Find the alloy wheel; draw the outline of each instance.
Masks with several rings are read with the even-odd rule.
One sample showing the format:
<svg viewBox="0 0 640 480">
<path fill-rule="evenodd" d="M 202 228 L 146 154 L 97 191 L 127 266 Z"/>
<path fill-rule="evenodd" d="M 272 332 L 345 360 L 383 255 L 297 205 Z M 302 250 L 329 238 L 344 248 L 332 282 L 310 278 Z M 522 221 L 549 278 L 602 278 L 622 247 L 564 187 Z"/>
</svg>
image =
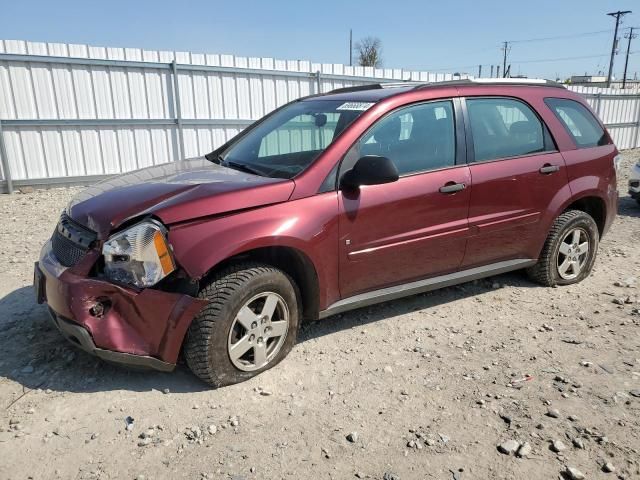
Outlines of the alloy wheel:
<svg viewBox="0 0 640 480">
<path fill-rule="evenodd" d="M 589 237 L 587 232 L 581 228 L 575 228 L 568 231 L 563 238 L 560 244 L 557 257 L 557 265 L 558 273 L 562 279 L 571 280 L 579 276 L 587 263 L 589 256 Z"/>
<path fill-rule="evenodd" d="M 239 310 L 229 332 L 228 343 L 228 352 L 230 360 L 236 368 L 245 371 L 254 371 L 262 368 L 271 362 L 277 355 L 285 341 L 289 325 L 289 310 L 285 301 L 281 296 L 273 292 L 262 292 L 249 299 Z"/>
</svg>

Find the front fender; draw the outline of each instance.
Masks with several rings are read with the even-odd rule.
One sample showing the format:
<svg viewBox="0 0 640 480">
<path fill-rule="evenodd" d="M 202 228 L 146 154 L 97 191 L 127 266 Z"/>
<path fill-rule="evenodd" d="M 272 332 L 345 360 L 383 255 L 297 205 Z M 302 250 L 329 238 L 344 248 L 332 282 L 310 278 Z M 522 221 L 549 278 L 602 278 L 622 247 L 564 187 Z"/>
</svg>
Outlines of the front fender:
<svg viewBox="0 0 640 480">
<path fill-rule="evenodd" d="M 312 263 L 318 276 L 320 309 L 338 299 L 338 255 L 336 254 L 338 238 L 338 205 L 336 192 L 329 192 L 302 199 L 245 211 L 225 216 L 200 220 L 179 225 L 169 226 L 169 241 L 173 248 L 177 262 L 191 278 L 200 279 L 222 262 L 237 255 L 256 249 L 270 247 L 284 247 L 297 250 L 305 254 Z"/>
</svg>

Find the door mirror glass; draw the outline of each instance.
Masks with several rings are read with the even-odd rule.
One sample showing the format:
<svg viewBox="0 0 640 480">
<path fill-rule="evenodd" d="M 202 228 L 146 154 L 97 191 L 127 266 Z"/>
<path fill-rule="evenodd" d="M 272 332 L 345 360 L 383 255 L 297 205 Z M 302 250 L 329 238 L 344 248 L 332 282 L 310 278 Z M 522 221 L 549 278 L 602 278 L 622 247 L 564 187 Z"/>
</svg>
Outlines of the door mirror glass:
<svg viewBox="0 0 640 480">
<path fill-rule="evenodd" d="M 341 187 L 346 188 L 356 188 L 365 185 L 375 185 L 389 183 L 397 181 L 399 177 L 398 170 L 392 161 L 387 157 L 372 155 L 367 155 L 360 158 L 355 164 L 353 168 L 345 173 L 341 179 Z"/>
</svg>

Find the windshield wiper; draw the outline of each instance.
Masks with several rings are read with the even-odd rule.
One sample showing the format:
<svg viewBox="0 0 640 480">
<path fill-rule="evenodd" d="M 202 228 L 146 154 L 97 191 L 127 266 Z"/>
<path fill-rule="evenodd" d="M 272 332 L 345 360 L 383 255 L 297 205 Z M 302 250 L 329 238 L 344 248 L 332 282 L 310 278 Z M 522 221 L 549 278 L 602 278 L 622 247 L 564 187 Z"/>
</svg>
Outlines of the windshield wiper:
<svg viewBox="0 0 640 480">
<path fill-rule="evenodd" d="M 232 168 L 236 170 L 242 171 L 248 173 L 260 176 L 265 176 L 265 173 L 252 167 L 248 165 L 235 162 L 227 160 L 224 160 L 221 165 Z"/>
</svg>

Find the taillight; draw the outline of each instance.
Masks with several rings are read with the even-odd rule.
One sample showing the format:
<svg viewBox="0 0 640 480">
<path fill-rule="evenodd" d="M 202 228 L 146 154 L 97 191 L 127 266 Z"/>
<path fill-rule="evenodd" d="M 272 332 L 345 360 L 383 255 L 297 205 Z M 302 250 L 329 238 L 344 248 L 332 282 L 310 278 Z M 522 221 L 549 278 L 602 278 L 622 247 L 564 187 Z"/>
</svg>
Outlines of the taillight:
<svg viewBox="0 0 640 480">
<path fill-rule="evenodd" d="M 613 160 L 613 165 L 617 175 L 621 167 L 622 159 L 622 155 L 619 154 L 615 156 Z"/>
</svg>

